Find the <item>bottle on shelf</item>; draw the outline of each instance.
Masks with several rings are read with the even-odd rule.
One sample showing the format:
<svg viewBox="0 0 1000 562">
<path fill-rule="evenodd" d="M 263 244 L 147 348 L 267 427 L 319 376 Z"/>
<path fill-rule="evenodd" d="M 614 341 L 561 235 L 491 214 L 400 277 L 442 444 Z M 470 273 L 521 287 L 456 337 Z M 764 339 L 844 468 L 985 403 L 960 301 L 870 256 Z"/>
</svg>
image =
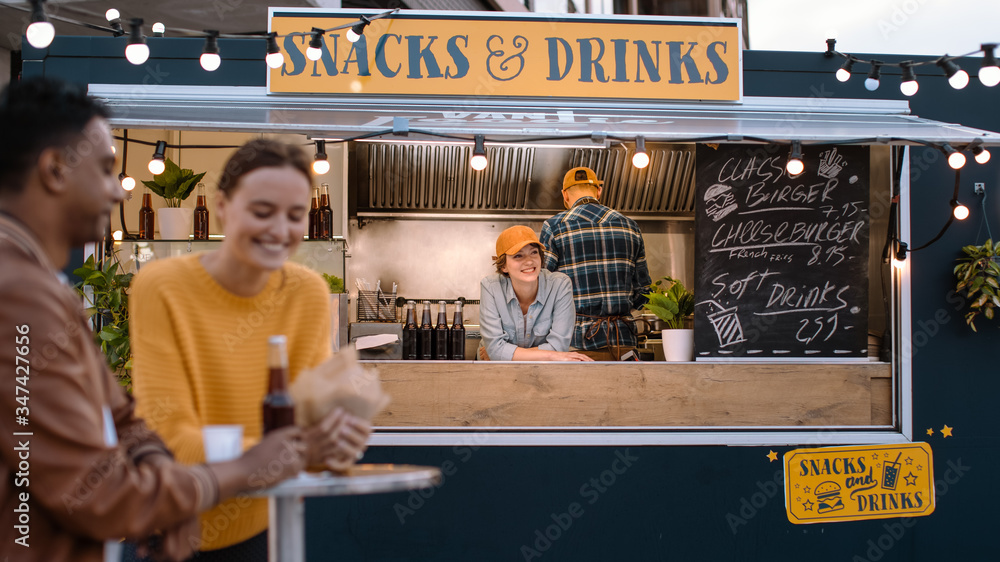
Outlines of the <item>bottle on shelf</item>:
<svg viewBox="0 0 1000 562">
<path fill-rule="evenodd" d="M 196 240 L 209 240 L 209 212 L 206 203 L 205 188 L 204 183 L 198 183 L 196 205 L 193 215 L 194 227 L 194 234 L 193 238 Z"/>
<path fill-rule="evenodd" d="M 405 321 L 403 329 L 403 345 L 402 358 L 405 360 L 413 360 L 418 359 L 418 329 L 415 318 L 416 314 L 416 302 L 411 300 L 406 302 L 405 311 Z"/>
<path fill-rule="evenodd" d="M 155 223 L 155 214 L 152 208 L 151 201 L 151 194 L 148 187 L 143 191 L 142 201 L 142 205 L 139 212 L 139 239 L 150 240 L 154 239 Z"/>
<path fill-rule="evenodd" d="M 321 187 L 318 214 L 319 232 L 318 238 L 326 240 L 332 238 L 333 228 L 333 217 L 332 210 L 330 206 L 329 184 L 322 182 Z"/>
<path fill-rule="evenodd" d="M 435 360 L 445 360 L 449 359 L 449 331 L 446 316 L 446 301 L 442 300 L 438 302 L 438 309 L 437 324 L 434 329 L 433 335 L 434 349 L 433 355 Z"/>
<path fill-rule="evenodd" d="M 268 392 L 264 399 L 262 406 L 263 424 L 263 432 L 267 433 L 276 429 L 294 424 L 294 406 L 288 390 L 288 371 L 287 340 L 284 335 L 275 335 L 268 338 L 268 355 L 269 377 Z"/>
<path fill-rule="evenodd" d="M 310 210 L 308 216 L 308 238 L 312 240 L 319 239 L 319 219 L 318 215 L 319 211 L 319 188 L 313 188 L 311 204 Z"/>
<path fill-rule="evenodd" d="M 422 302 L 422 317 L 421 324 L 418 331 L 419 359 L 425 360 L 429 360 L 433 359 L 433 343 L 432 341 L 433 327 L 431 320 L 430 300 L 426 300 Z"/>
<path fill-rule="evenodd" d="M 449 358 L 453 360 L 465 360 L 465 331 L 463 321 L 463 302 L 460 300 L 455 300 L 455 309 L 452 326 L 449 331 Z"/>
</svg>

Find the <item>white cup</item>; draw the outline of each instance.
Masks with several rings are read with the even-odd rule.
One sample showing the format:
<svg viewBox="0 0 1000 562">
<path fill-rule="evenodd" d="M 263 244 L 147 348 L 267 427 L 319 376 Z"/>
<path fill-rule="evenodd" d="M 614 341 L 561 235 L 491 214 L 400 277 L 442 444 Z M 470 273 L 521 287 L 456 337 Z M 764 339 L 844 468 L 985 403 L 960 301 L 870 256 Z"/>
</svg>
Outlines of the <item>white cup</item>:
<svg viewBox="0 0 1000 562">
<path fill-rule="evenodd" d="M 231 460 L 239 457 L 242 452 L 242 443 L 243 427 L 239 425 L 210 425 L 202 427 L 204 449 L 207 462 L 219 462 Z"/>
</svg>

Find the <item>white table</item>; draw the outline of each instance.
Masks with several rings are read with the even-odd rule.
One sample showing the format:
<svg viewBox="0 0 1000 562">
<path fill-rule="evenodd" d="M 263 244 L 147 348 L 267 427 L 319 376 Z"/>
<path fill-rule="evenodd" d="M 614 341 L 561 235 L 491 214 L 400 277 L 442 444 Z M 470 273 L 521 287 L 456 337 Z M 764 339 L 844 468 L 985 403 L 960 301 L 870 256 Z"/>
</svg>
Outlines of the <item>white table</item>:
<svg viewBox="0 0 1000 562">
<path fill-rule="evenodd" d="M 328 472 L 316 473 L 304 473 L 297 477 L 254 495 L 269 497 L 269 561 L 303 562 L 305 558 L 304 497 L 356 495 L 402 491 L 430 487 L 440 482 L 440 469 L 433 467 L 386 464 L 361 464 L 353 466 L 346 475 L 336 475 Z"/>
</svg>

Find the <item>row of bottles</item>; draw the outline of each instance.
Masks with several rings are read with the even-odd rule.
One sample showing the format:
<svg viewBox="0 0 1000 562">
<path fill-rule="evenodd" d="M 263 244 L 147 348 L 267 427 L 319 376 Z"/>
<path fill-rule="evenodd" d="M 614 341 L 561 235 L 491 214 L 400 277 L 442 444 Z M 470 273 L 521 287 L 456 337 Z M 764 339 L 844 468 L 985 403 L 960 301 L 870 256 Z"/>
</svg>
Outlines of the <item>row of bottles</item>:
<svg viewBox="0 0 1000 562">
<path fill-rule="evenodd" d="M 333 213 L 330 205 L 329 186 L 327 183 L 322 183 L 320 189 L 314 188 L 312 197 L 311 206 L 308 217 L 308 238 L 312 240 L 320 239 L 325 240 L 331 239 L 333 234 Z"/>
<path fill-rule="evenodd" d="M 209 240 L 209 213 L 206 202 L 205 187 L 203 183 L 199 183 L 197 187 L 197 195 L 196 206 L 193 213 L 194 235 L 194 240 Z M 154 239 L 155 223 L 155 214 L 152 207 L 150 191 L 147 187 L 143 193 L 142 204 L 139 213 L 139 227 L 138 238 L 142 240 L 150 240 Z"/>
<path fill-rule="evenodd" d="M 419 327 L 416 321 L 416 302 L 411 300 L 406 303 L 405 322 L 403 328 L 403 359 L 442 360 L 465 360 L 465 331 L 463 323 L 462 301 L 455 301 L 455 310 L 452 325 L 448 327 L 446 310 L 447 302 L 443 300 L 438 302 L 437 326 L 431 325 L 431 304 L 429 300 L 422 301 L 422 319 Z"/>
</svg>

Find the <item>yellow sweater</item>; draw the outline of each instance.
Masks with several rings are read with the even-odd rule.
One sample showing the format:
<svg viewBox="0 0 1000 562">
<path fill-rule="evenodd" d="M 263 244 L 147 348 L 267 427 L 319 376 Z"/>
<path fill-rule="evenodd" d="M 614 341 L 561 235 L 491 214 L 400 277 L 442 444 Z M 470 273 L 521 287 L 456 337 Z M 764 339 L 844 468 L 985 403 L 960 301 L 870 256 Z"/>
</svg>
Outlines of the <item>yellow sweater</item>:
<svg viewBox="0 0 1000 562">
<path fill-rule="evenodd" d="M 130 329 L 133 357 L 133 393 L 137 403 L 137 412 L 159 433 L 180 462 L 194 464 L 205 462 L 201 426 L 215 424 L 238 424 L 244 427 L 244 450 L 258 442 L 262 433 L 261 404 L 267 390 L 268 374 L 266 355 L 268 336 L 280 334 L 287 335 L 290 373 L 293 380 L 301 370 L 315 366 L 331 355 L 328 288 L 320 275 L 292 262 L 272 274 L 264 291 L 251 298 L 237 297 L 220 286 L 201 265 L 198 254 L 147 263 L 133 280 L 130 292 Z M 213 550 L 236 544 L 265 530 L 268 522 L 267 500 L 236 497 L 202 514 L 202 550 Z"/>
</svg>

